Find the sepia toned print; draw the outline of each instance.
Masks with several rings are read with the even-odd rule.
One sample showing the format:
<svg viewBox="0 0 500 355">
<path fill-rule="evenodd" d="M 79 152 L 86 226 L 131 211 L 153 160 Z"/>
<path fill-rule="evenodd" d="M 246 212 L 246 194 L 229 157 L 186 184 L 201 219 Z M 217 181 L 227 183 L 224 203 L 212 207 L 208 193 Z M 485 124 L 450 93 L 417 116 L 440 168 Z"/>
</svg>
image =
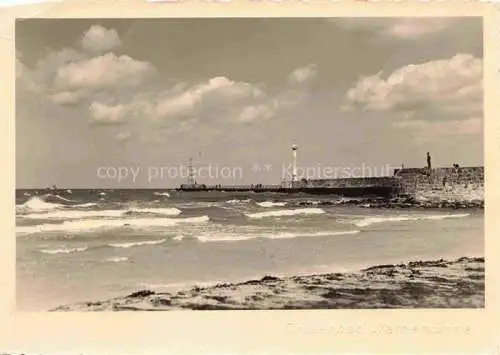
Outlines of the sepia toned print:
<svg viewBox="0 0 500 355">
<path fill-rule="evenodd" d="M 16 23 L 16 196 L 17 302 L 20 309 L 43 311 L 156 310 L 419 308 L 484 308 L 483 50 L 481 18 L 400 18 L 106 19 L 28 19 Z"/>
</svg>

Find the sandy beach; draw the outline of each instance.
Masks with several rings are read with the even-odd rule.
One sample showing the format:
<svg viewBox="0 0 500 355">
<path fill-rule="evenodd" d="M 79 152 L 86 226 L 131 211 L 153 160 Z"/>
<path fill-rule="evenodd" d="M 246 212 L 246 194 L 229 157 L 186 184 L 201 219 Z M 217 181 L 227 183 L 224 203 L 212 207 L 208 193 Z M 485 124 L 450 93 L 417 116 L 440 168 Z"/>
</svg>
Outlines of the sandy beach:
<svg viewBox="0 0 500 355">
<path fill-rule="evenodd" d="M 294 309 L 326 309 L 395 308 L 479 308 L 484 307 L 484 258 L 463 258 L 452 261 L 442 260 L 413 262 L 396 265 L 381 265 L 368 268 L 356 273 L 334 273 L 282 278 L 267 276 L 260 279 L 239 283 L 226 283 L 208 287 L 195 287 L 173 293 L 159 293 L 149 290 L 141 290 L 126 296 L 99 302 L 87 302 L 58 307 L 53 311 L 142 311 L 195 310 Z"/>
</svg>

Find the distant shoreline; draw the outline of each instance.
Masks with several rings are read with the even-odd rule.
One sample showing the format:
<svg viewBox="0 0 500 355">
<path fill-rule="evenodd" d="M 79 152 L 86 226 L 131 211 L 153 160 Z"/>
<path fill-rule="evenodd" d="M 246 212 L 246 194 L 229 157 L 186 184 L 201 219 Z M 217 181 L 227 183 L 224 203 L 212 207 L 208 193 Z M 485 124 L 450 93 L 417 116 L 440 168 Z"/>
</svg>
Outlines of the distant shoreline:
<svg viewBox="0 0 500 355">
<path fill-rule="evenodd" d="M 126 296 L 98 302 L 86 302 L 58 307 L 50 311 L 158 311 L 181 310 L 249 310 L 282 309 L 362 309 L 385 308 L 483 308 L 485 303 L 485 290 L 484 257 L 462 257 L 455 260 L 418 261 L 401 264 L 380 265 L 367 268 L 355 273 L 333 273 L 303 276 L 282 277 L 266 276 L 260 279 L 237 283 L 224 283 L 208 287 L 194 287 L 171 293 L 164 292 L 158 293 L 152 290 L 140 290 Z"/>
</svg>

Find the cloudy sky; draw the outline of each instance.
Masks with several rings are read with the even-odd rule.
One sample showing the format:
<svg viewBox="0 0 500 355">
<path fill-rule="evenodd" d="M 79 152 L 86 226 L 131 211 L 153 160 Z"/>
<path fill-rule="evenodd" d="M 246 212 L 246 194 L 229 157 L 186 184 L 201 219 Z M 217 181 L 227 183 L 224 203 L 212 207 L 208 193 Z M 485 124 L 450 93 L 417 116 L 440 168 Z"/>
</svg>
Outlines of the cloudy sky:
<svg viewBox="0 0 500 355">
<path fill-rule="evenodd" d="M 324 18 L 320 19 L 210 19 L 26 20 L 16 24 L 17 79 L 16 92 L 16 143 L 17 187 L 22 188 L 55 185 L 63 187 L 174 187 L 186 179 L 174 177 L 192 156 L 195 167 L 212 166 L 212 179 L 200 178 L 198 182 L 235 184 L 246 183 L 279 183 L 291 159 L 290 145 L 298 144 L 299 167 L 370 167 L 374 176 L 386 165 L 416 167 L 425 166 L 425 153 L 430 150 L 434 165 L 483 165 L 482 23 L 480 18 L 399 18 L 385 19 Z M 135 169 L 136 177 L 131 174 L 119 181 L 104 167 Z M 238 172 L 233 180 L 215 176 L 223 167 Z M 162 176 L 152 177 L 162 167 L 171 169 Z"/>
</svg>

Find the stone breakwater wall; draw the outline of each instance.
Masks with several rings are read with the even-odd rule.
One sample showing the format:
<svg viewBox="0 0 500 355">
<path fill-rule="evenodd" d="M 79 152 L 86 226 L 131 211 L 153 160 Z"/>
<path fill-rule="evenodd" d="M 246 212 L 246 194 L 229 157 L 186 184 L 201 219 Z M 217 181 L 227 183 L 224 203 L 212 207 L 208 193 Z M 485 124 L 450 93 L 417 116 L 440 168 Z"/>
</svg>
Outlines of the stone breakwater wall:
<svg viewBox="0 0 500 355">
<path fill-rule="evenodd" d="M 396 169 L 394 173 L 395 182 L 399 185 L 398 189 L 401 194 L 410 195 L 420 200 L 437 200 L 460 201 L 467 201 L 484 200 L 484 167 L 461 167 L 455 168 L 452 167 L 448 168 L 434 168 L 430 169 L 424 168 L 410 168 Z"/>
<path fill-rule="evenodd" d="M 299 181 L 297 182 L 296 186 L 300 187 L 311 188 L 335 188 L 344 189 L 342 188 L 379 187 L 392 188 L 397 187 L 397 180 L 393 177 L 366 177 L 364 178 L 348 178 L 326 179 L 316 179 L 304 181 L 303 182 Z"/>
<path fill-rule="evenodd" d="M 368 177 L 364 178 L 350 178 L 328 179 L 319 179 L 303 180 L 295 182 L 293 186 L 294 189 L 299 192 L 304 192 L 312 194 L 331 194 L 349 197 L 369 197 L 373 196 L 384 197 L 389 197 L 394 195 L 397 193 L 398 185 L 396 179 L 393 177 Z"/>
<path fill-rule="evenodd" d="M 434 202 L 446 201 L 451 202 L 473 202 L 484 201 L 484 167 L 442 167 L 438 168 L 410 168 L 396 169 L 393 176 L 383 177 L 350 178 L 330 179 L 316 179 L 296 181 L 294 188 L 310 191 L 317 190 L 325 193 L 334 191 L 342 195 L 364 197 L 372 194 L 380 196 L 407 196 L 417 201 L 423 202 L 427 201 Z"/>
</svg>

